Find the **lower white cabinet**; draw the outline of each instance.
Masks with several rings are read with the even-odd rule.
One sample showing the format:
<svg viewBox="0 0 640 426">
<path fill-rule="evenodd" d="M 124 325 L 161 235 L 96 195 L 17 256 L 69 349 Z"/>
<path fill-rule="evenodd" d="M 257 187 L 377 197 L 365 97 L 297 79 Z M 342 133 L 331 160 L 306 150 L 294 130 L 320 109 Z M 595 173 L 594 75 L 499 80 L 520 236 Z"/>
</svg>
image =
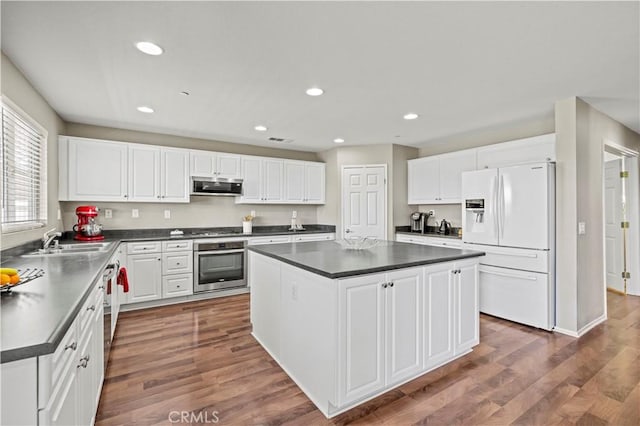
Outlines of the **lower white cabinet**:
<svg viewBox="0 0 640 426">
<path fill-rule="evenodd" d="M 103 315 L 103 287 L 96 285 L 54 354 L 39 357 L 38 378 L 38 396 L 40 409 L 38 413 L 38 425 L 89 425 L 94 424 L 104 378 Z M 88 311 L 90 315 L 82 315 Z"/>
<path fill-rule="evenodd" d="M 428 236 L 423 234 L 416 234 L 415 235 L 403 234 L 396 234 L 396 241 L 401 242 L 433 246 L 454 248 L 461 249 L 463 244 L 461 239 L 457 239 L 449 237 Z"/>
<path fill-rule="evenodd" d="M 143 254 L 129 255 L 127 261 L 128 273 L 128 277 L 130 285 L 127 301 L 129 303 L 134 303 L 160 299 L 162 296 L 162 258 L 160 253 Z"/>
<path fill-rule="evenodd" d="M 183 274 L 163 276 L 162 281 L 162 294 L 163 298 L 168 298 L 189 295 L 193 294 L 193 274 L 189 273 L 190 274 Z"/>
<path fill-rule="evenodd" d="M 341 369 L 339 399 L 343 405 L 357 400 L 384 386 L 402 381 L 418 373 L 422 369 L 421 353 L 422 330 L 421 326 L 419 293 L 422 281 L 422 268 L 411 268 L 382 274 L 378 274 L 341 280 L 339 299 L 340 346 L 344 348 L 339 361 Z"/>
</svg>

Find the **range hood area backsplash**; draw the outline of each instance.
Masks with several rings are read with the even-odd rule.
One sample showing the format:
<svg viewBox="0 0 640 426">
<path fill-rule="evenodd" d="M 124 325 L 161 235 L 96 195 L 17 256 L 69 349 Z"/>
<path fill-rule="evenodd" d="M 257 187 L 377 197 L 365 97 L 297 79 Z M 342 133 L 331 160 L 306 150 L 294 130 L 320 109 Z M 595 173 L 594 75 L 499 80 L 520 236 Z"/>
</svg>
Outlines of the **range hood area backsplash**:
<svg viewBox="0 0 640 426">
<path fill-rule="evenodd" d="M 77 220 L 74 209 L 81 205 L 95 205 L 99 207 L 100 213 L 97 221 L 103 225 L 105 230 L 114 229 L 124 229 L 211 227 L 241 226 L 243 216 L 249 215 L 252 209 L 256 211 L 255 226 L 272 225 L 287 225 L 291 223 L 292 211 L 297 211 L 297 224 L 317 224 L 317 205 L 261 205 L 235 204 L 235 197 L 192 197 L 190 203 L 153 203 L 89 202 L 60 202 L 63 226 L 65 231 L 70 231 Z M 113 218 L 105 218 L 105 209 L 112 209 Z M 138 209 L 139 218 L 132 218 L 132 209 Z M 164 219 L 164 210 L 170 210 L 171 219 Z"/>
</svg>

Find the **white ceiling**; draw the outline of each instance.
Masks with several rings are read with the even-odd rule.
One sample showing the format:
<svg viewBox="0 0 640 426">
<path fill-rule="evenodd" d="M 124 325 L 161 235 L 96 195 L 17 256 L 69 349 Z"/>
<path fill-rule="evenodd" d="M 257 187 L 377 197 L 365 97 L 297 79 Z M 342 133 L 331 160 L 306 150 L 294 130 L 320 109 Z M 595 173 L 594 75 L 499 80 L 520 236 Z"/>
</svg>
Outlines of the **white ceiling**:
<svg viewBox="0 0 640 426">
<path fill-rule="evenodd" d="M 333 138 L 345 138 L 345 145 L 395 143 L 418 146 L 449 136 L 526 120 L 552 117 L 555 100 L 576 96 L 640 133 L 640 2 L 491 2 L 322 2 L 2 2 L 2 49 L 65 121 L 261 145 L 275 145 L 265 140 L 270 136 L 295 139 L 287 148 L 315 151 L 333 148 Z M 162 56 L 147 56 L 134 49 L 134 41 L 151 40 L 166 49 Z M 309 98 L 304 91 L 313 85 L 325 89 L 323 97 Z M 150 105 L 157 111 L 149 116 L 135 110 L 138 105 Z M 407 111 L 420 113 L 418 120 L 406 121 L 401 118 Z M 252 128 L 259 123 L 270 128 L 261 134 Z M 189 97 L 178 94 L 185 90 L 191 93 Z"/>
</svg>

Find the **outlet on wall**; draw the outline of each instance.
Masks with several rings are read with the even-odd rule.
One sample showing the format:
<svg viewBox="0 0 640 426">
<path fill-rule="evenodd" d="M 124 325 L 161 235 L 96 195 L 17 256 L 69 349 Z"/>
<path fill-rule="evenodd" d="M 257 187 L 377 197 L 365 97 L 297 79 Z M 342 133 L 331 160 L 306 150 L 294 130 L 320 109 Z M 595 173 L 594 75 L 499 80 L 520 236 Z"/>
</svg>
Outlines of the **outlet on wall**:
<svg viewBox="0 0 640 426">
<path fill-rule="evenodd" d="M 105 209 L 104 212 L 104 217 L 108 219 L 112 218 L 113 216 L 112 209 Z"/>
<path fill-rule="evenodd" d="M 256 216 L 256 212 L 255 210 L 251 210 L 250 215 L 255 218 Z"/>
<path fill-rule="evenodd" d="M 165 210 L 164 211 L 164 218 L 166 219 L 170 219 L 171 217 L 171 211 L 167 209 Z"/>
<path fill-rule="evenodd" d="M 132 216 L 130 217 L 134 218 L 138 218 L 139 216 L 139 210 L 137 209 L 132 209 Z"/>
<path fill-rule="evenodd" d="M 298 211 L 294 210 L 292 212 L 292 219 L 296 219 L 297 217 L 297 212 Z"/>
</svg>

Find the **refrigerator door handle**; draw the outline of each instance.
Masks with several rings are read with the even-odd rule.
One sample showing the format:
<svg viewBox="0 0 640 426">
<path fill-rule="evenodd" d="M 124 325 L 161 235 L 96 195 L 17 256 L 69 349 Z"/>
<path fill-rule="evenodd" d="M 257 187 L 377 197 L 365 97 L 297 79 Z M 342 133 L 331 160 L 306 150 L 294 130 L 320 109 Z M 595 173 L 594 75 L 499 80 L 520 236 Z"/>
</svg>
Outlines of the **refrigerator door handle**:
<svg viewBox="0 0 640 426">
<path fill-rule="evenodd" d="M 500 226 L 499 233 L 500 237 L 504 237 L 504 221 L 505 213 L 506 205 L 505 207 L 504 184 L 504 177 L 500 174 L 499 181 L 499 191 L 498 200 L 499 206 L 499 220 Z"/>
<path fill-rule="evenodd" d="M 532 281 L 537 281 L 537 277 L 536 276 L 528 275 L 519 275 L 500 272 L 490 271 L 481 269 L 480 268 L 479 273 L 481 273 L 498 276 L 510 278 L 522 279 Z"/>
<path fill-rule="evenodd" d="M 493 205 L 494 211 L 493 215 L 494 229 L 494 235 L 496 239 L 496 242 L 499 242 L 499 179 L 496 175 L 494 184 L 492 190 Z"/>
</svg>

